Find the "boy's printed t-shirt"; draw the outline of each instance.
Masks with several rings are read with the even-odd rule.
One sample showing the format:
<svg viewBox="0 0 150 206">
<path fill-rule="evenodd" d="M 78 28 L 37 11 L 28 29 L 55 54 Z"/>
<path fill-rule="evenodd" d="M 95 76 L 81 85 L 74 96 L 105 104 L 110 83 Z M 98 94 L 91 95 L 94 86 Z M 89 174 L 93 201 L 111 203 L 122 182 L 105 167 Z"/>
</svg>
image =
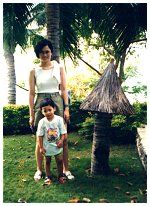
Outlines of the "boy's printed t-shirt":
<svg viewBox="0 0 150 206">
<path fill-rule="evenodd" d="M 48 121 L 46 117 L 42 118 L 39 122 L 37 131 L 37 135 L 39 136 L 43 136 L 43 146 L 46 150 L 46 156 L 51 156 L 56 155 L 62 152 L 63 148 L 59 148 L 57 147 L 57 143 L 60 139 L 62 134 L 66 134 L 67 132 L 64 123 L 63 118 L 59 116 L 55 115 L 52 121 Z"/>
</svg>

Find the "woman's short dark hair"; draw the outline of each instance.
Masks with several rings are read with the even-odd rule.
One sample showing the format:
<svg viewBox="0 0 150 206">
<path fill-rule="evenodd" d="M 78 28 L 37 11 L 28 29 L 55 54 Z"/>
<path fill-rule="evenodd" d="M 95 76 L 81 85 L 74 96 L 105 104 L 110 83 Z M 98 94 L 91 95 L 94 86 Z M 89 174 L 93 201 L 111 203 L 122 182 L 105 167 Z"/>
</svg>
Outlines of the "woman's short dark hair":
<svg viewBox="0 0 150 206">
<path fill-rule="evenodd" d="M 49 40 L 45 39 L 42 39 L 42 40 L 38 42 L 36 46 L 34 47 L 34 51 L 37 57 L 38 58 L 39 58 L 39 54 L 40 54 L 43 48 L 43 47 L 48 46 L 50 48 L 51 52 L 53 52 L 53 48 L 52 44 Z"/>
</svg>

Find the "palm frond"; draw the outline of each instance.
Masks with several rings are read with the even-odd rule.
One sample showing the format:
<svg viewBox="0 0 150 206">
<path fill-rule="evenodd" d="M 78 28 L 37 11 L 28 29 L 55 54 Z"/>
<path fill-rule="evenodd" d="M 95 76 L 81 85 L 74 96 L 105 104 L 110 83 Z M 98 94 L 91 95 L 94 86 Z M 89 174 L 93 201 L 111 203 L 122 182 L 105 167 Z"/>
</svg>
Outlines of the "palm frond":
<svg viewBox="0 0 150 206">
<path fill-rule="evenodd" d="M 30 9 L 32 8 L 33 4 L 29 3 L 25 4 L 26 3 L 19 3 L 21 4 L 15 3 L 4 3 L 3 6 L 3 16 L 4 28 L 3 32 L 4 42 L 4 49 L 9 48 L 14 52 L 16 45 L 18 44 L 22 47 L 24 48 L 27 42 L 26 33 L 27 33 L 27 29 L 26 25 L 28 20 L 30 17 Z"/>
<path fill-rule="evenodd" d="M 147 9 L 147 5 L 145 4 L 137 4 L 121 3 L 107 4 L 103 3 L 101 4 L 94 4 L 90 5 L 91 9 L 90 10 L 89 17 L 91 20 L 93 28 L 97 34 L 98 33 L 101 37 L 103 42 L 104 40 L 105 44 L 108 44 L 113 45 L 114 48 L 117 54 L 118 55 L 119 55 L 125 51 L 136 36 L 140 34 L 140 29 L 144 31 L 146 31 L 147 17 L 146 19 Z M 141 12 L 145 12 L 144 13 L 142 20 L 139 20 L 141 16 Z"/>
<path fill-rule="evenodd" d="M 60 49 L 61 47 L 61 52 L 68 55 L 74 61 L 77 57 L 81 55 L 81 52 L 78 47 L 79 43 L 79 39 L 80 27 L 81 16 L 79 16 L 79 13 L 81 5 L 79 4 L 67 4 L 63 3 L 65 4 L 60 4 L 60 16 L 61 22 L 60 20 L 61 37 L 61 41 Z"/>
</svg>

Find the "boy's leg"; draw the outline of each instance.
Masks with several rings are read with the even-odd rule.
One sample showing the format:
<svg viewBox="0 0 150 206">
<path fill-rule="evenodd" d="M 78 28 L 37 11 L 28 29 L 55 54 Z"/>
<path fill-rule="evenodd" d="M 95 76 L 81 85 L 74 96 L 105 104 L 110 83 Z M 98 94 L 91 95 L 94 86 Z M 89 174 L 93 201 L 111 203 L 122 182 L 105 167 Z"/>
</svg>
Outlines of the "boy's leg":
<svg viewBox="0 0 150 206">
<path fill-rule="evenodd" d="M 65 183 L 65 179 L 63 175 L 63 158 L 62 154 L 59 154 L 55 156 L 56 161 L 57 165 L 58 173 L 58 180 L 61 184 Z"/>
<path fill-rule="evenodd" d="M 44 184 L 47 185 L 51 184 L 52 182 L 50 175 L 50 169 L 51 157 L 45 157 L 44 160 L 44 165 L 46 174 L 46 178 L 45 179 Z"/>
<path fill-rule="evenodd" d="M 55 158 L 57 165 L 58 172 L 58 176 L 63 176 L 63 158 L 62 154 L 59 154 L 55 156 Z"/>
<path fill-rule="evenodd" d="M 45 157 L 44 162 L 45 169 L 46 175 L 49 179 L 50 177 L 50 169 L 51 157 Z"/>
</svg>

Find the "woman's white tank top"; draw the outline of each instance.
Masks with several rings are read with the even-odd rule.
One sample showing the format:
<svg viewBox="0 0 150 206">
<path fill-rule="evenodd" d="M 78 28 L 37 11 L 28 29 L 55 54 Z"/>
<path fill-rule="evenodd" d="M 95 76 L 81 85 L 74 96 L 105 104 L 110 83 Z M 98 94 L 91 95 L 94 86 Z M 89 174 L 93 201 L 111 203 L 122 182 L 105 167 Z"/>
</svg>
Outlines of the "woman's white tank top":
<svg viewBox="0 0 150 206">
<path fill-rule="evenodd" d="M 37 93 L 52 93 L 59 92 L 60 76 L 60 64 L 59 64 L 55 61 L 53 61 L 53 67 L 51 67 L 51 68 L 47 70 L 43 70 L 42 68 L 38 66 L 39 67 L 35 67 L 35 78 L 37 90 Z"/>
</svg>

